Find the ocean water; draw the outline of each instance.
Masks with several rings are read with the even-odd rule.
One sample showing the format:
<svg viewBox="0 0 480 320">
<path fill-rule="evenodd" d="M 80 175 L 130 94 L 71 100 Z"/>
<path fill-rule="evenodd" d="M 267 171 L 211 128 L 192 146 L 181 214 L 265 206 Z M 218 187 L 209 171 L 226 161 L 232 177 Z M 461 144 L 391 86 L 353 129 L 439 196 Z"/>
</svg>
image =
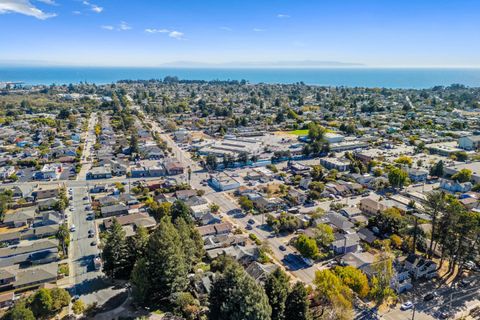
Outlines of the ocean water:
<svg viewBox="0 0 480 320">
<path fill-rule="evenodd" d="M 453 84 L 461 84 L 472 87 L 480 87 L 480 69 L 426 68 L 286 68 L 170 68 L 106 67 L 26 67 L 0 66 L 0 82 L 5 81 L 23 82 L 27 84 L 64 84 L 84 82 L 100 84 L 111 83 L 120 80 L 135 80 L 162 79 L 166 76 L 176 76 L 180 79 L 197 80 L 240 80 L 244 79 L 252 83 L 280 83 L 285 84 L 299 82 L 315 85 L 330 86 L 365 87 L 408 88 L 428 88 L 439 85 L 447 86 Z"/>
</svg>

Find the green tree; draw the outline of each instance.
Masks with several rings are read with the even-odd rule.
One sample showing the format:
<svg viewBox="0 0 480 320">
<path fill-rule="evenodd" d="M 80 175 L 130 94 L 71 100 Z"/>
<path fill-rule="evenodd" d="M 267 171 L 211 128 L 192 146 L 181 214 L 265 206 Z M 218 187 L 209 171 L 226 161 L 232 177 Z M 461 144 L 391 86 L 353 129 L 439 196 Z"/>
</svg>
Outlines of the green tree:
<svg viewBox="0 0 480 320">
<path fill-rule="evenodd" d="M 50 294 L 52 298 L 52 309 L 54 312 L 58 312 L 65 307 L 69 305 L 71 298 L 70 294 L 64 289 L 60 288 L 54 288 L 50 290 Z"/>
<path fill-rule="evenodd" d="M 0 220 L 3 221 L 3 219 L 4 215 L 8 208 L 9 204 L 12 200 L 12 196 L 11 194 L 7 192 L 2 192 L 4 193 L 0 193 Z"/>
<path fill-rule="evenodd" d="M 103 265 L 103 270 L 107 276 L 114 279 L 119 278 L 125 278 L 130 276 L 128 270 L 130 264 L 125 232 L 122 228 L 117 219 L 113 218 L 111 227 L 107 230 L 102 253 Z"/>
<path fill-rule="evenodd" d="M 370 290 L 367 276 L 360 270 L 354 267 L 350 266 L 343 267 L 337 266 L 334 270 L 335 274 L 342 280 L 342 282 L 359 295 L 359 297 L 363 298 L 367 296 Z"/>
<path fill-rule="evenodd" d="M 78 315 L 82 314 L 85 310 L 85 305 L 83 301 L 79 299 L 78 299 L 73 303 L 72 308 L 72 312 L 73 310 L 74 314 Z"/>
<path fill-rule="evenodd" d="M 173 297 L 173 294 L 185 291 L 188 283 L 187 275 L 188 268 L 184 251 L 181 246 L 183 241 L 180 237 L 176 229 L 168 217 L 163 217 L 154 233 L 150 236 L 145 255 L 145 259 L 141 259 L 135 266 L 132 276 L 132 282 L 135 286 L 135 295 L 139 303 L 147 303 L 149 302 L 157 304 Z"/>
<path fill-rule="evenodd" d="M 451 177 L 452 180 L 460 182 L 460 183 L 467 182 L 471 181 L 472 177 L 472 171 L 468 169 L 462 169 L 453 175 Z"/>
<path fill-rule="evenodd" d="M 285 272 L 280 268 L 278 268 L 268 276 L 266 280 L 264 285 L 265 291 L 269 301 L 272 311 L 271 320 L 281 320 L 285 319 L 285 305 L 289 289 L 289 278 Z"/>
<path fill-rule="evenodd" d="M 64 223 L 60 225 L 56 235 L 57 239 L 58 239 L 63 251 L 64 256 L 66 256 L 68 252 L 68 248 L 70 243 L 70 233 L 68 229 L 68 227 L 66 223 Z"/>
<path fill-rule="evenodd" d="M 444 164 L 442 160 L 439 160 L 435 165 L 431 167 L 430 171 L 430 175 L 432 176 L 441 177 L 444 175 Z"/>
<path fill-rule="evenodd" d="M 26 304 L 24 300 L 20 300 L 15 303 L 13 307 L 9 310 L 5 316 L 5 320 L 35 320 L 37 319 L 31 309 L 27 308 Z"/>
<path fill-rule="evenodd" d="M 242 164 L 246 164 L 248 161 L 248 153 L 246 152 L 241 152 L 238 156 L 238 162 Z"/>
<path fill-rule="evenodd" d="M 430 241 L 430 245 L 427 253 L 430 258 L 433 253 L 433 244 L 436 237 L 438 220 L 439 215 L 445 210 L 446 206 L 446 197 L 444 192 L 440 191 L 432 191 L 426 195 L 426 200 L 425 205 L 426 213 L 432 218 L 431 223 L 432 227 Z"/>
<path fill-rule="evenodd" d="M 325 187 L 323 183 L 318 181 L 314 181 L 310 183 L 308 187 L 309 188 L 309 192 L 308 194 L 310 198 L 315 200 L 321 198 L 321 194 L 324 190 Z"/>
<path fill-rule="evenodd" d="M 376 301 L 378 305 L 382 304 L 386 299 L 395 297 L 395 291 L 390 287 L 391 281 L 394 275 L 393 262 L 389 252 L 388 248 L 383 248 L 387 250 L 385 250 L 377 257 L 375 262 L 371 265 L 372 271 L 376 275 L 372 277 L 371 284 L 371 289 L 370 294 L 372 298 Z"/>
<path fill-rule="evenodd" d="M 412 158 L 404 155 L 396 159 L 395 162 L 401 164 L 406 165 L 410 167 L 412 166 L 413 162 Z"/>
<path fill-rule="evenodd" d="M 227 265 L 226 269 L 223 273 L 216 277 L 209 295 L 209 302 L 210 308 L 208 316 L 209 320 L 222 320 L 226 319 L 233 320 L 267 320 L 271 319 L 271 308 L 269 304 L 268 299 L 263 288 L 256 283 L 255 280 L 248 275 L 241 266 L 236 263 L 232 263 Z"/>
<path fill-rule="evenodd" d="M 189 222 L 192 220 L 190 210 L 188 206 L 181 200 L 176 200 L 173 204 L 170 211 L 171 211 L 171 218 L 174 223 L 178 218 L 182 218 L 186 221 Z"/>
<path fill-rule="evenodd" d="M 194 224 L 188 224 L 183 218 L 179 218 L 175 223 L 180 239 L 182 239 L 182 246 L 186 260 L 187 265 L 189 270 L 196 264 L 200 262 L 205 253 L 203 245 L 203 241 L 200 235 L 193 225 Z"/>
<path fill-rule="evenodd" d="M 153 202 L 150 204 L 149 211 L 156 220 L 156 221 L 160 221 L 163 217 L 171 215 L 171 211 L 172 203 L 166 201 L 159 204 L 158 202 Z"/>
<path fill-rule="evenodd" d="M 381 234 L 391 235 L 392 234 L 400 234 L 402 229 L 406 226 L 407 222 L 406 219 L 397 208 L 391 207 L 379 213 L 373 217 L 369 221 L 369 226 L 378 228 Z"/>
<path fill-rule="evenodd" d="M 253 210 L 254 206 L 252 201 L 247 197 L 245 196 L 241 196 L 239 199 L 239 204 L 243 210 L 248 211 L 249 211 Z"/>
<path fill-rule="evenodd" d="M 191 293 L 187 292 L 181 292 L 175 294 L 173 298 L 174 312 L 188 320 L 192 320 L 196 319 L 200 311 L 200 304 L 198 300 L 193 297 Z"/>
<path fill-rule="evenodd" d="M 215 203 L 211 203 L 209 207 L 211 212 L 215 213 L 219 213 L 218 212 L 220 208 L 221 207 L 217 204 Z"/>
<path fill-rule="evenodd" d="M 217 156 L 213 154 L 208 154 L 206 157 L 205 163 L 208 169 L 213 170 L 215 170 L 218 166 L 217 160 Z"/>
<path fill-rule="evenodd" d="M 392 187 L 397 188 L 402 188 L 406 183 L 408 179 L 408 174 L 404 170 L 395 167 L 391 169 L 388 175 L 388 179 Z"/>
<path fill-rule="evenodd" d="M 143 257 L 139 257 L 136 261 L 131 274 L 131 281 L 134 286 L 132 293 L 134 300 L 140 305 L 146 305 L 149 301 L 149 297 L 151 290 L 151 285 L 152 285 L 149 272 L 149 265 L 147 259 Z"/>
<path fill-rule="evenodd" d="M 334 232 L 332 227 L 326 224 L 318 224 L 314 230 L 315 234 L 315 239 L 318 245 L 324 248 L 327 248 L 335 239 Z"/>
<path fill-rule="evenodd" d="M 288 320 L 310 320 L 311 316 L 309 308 L 309 304 L 308 293 L 306 289 L 304 284 L 297 281 L 289 293 L 286 300 L 285 319 Z"/>
<path fill-rule="evenodd" d="M 43 288 L 40 289 L 34 294 L 30 303 L 30 307 L 35 317 L 40 318 L 45 318 L 51 313 L 53 304 L 53 300 L 49 290 Z"/>
<path fill-rule="evenodd" d="M 130 275 L 133 269 L 137 259 L 144 256 L 148 242 L 149 238 L 149 234 L 147 229 L 142 226 L 138 226 L 135 232 L 135 235 L 126 239 L 127 250 L 128 257 L 125 268 L 125 272 Z"/>
<path fill-rule="evenodd" d="M 351 314 L 352 308 L 352 295 L 351 291 L 334 272 L 328 269 L 316 271 L 315 276 L 314 283 L 316 287 L 315 295 L 315 299 L 321 307 L 321 314 L 325 314 L 326 310 L 330 310 L 331 318 L 340 319 L 349 319 L 353 318 Z"/>
<path fill-rule="evenodd" d="M 313 142 L 323 140 L 326 130 L 325 128 L 313 122 L 311 122 L 308 126 L 308 138 Z"/>
<path fill-rule="evenodd" d="M 315 259 L 318 257 L 319 251 L 315 239 L 309 237 L 303 234 L 301 234 L 297 239 L 295 243 L 295 246 L 302 256 L 307 257 L 305 258 Z"/>
<path fill-rule="evenodd" d="M 137 153 L 139 152 L 138 143 L 138 138 L 136 134 L 132 134 L 130 140 L 130 153 L 132 154 Z"/>
</svg>

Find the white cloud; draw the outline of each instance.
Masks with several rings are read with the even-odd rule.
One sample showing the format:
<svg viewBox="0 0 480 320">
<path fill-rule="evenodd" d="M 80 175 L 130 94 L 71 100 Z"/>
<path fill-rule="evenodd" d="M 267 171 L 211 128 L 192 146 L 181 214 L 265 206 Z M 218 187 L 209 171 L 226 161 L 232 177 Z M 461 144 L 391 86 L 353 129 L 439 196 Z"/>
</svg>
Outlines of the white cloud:
<svg viewBox="0 0 480 320">
<path fill-rule="evenodd" d="M 133 29 L 125 22 L 123 21 L 118 25 L 117 26 L 111 25 L 102 25 L 101 28 L 105 30 L 112 31 L 125 31 Z"/>
<path fill-rule="evenodd" d="M 89 7 L 91 11 L 95 12 L 96 13 L 101 13 L 103 11 L 103 7 L 101 7 L 95 4 L 91 3 L 88 1 L 83 1 L 83 3 L 84 5 Z"/>
<path fill-rule="evenodd" d="M 56 5 L 56 2 L 53 0 L 37 0 L 37 1 L 50 5 Z"/>
<path fill-rule="evenodd" d="M 82 14 L 81 11 L 77 11 L 79 10 L 71 12 L 75 15 L 81 15 Z"/>
<path fill-rule="evenodd" d="M 132 29 L 133 28 L 129 26 L 126 22 L 122 21 L 119 26 L 119 30 L 124 31 Z"/>
<path fill-rule="evenodd" d="M 177 31 L 172 31 L 167 35 L 170 37 L 178 40 L 182 40 L 184 35 L 184 33 Z"/>
<path fill-rule="evenodd" d="M 264 29 L 258 28 L 254 28 L 253 31 L 256 32 L 262 32 L 266 30 Z"/>
<path fill-rule="evenodd" d="M 101 13 L 103 10 L 103 8 L 96 5 L 92 5 L 91 10 L 97 13 Z"/>
<path fill-rule="evenodd" d="M 25 15 L 34 17 L 38 19 L 43 20 L 57 16 L 55 13 L 47 13 L 41 10 L 35 6 L 28 0 L 0 0 L 0 14 L 13 13 L 17 13 Z"/>
<path fill-rule="evenodd" d="M 229 27 L 223 26 L 219 28 L 222 30 L 227 31 L 233 31 L 233 29 Z"/>
<path fill-rule="evenodd" d="M 158 29 L 152 28 L 154 29 L 148 28 L 144 30 L 146 31 L 144 32 L 151 33 L 169 33 L 170 31 L 171 30 L 165 29 Z"/>
<path fill-rule="evenodd" d="M 278 18 L 282 19 L 289 18 L 290 18 L 290 15 L 284 14 L 278 14 L 277 17 Z"/>
<path fill-rule="evenodd" d="M 147 33 L 155 34 L 156 33 L 168 33 L 168 36 L 175 39 L 180 40 L 184 40 L 184 33 L 179 31 L 174 30 L 164 29 L 147 28 L 145 31 Z"/>
</svg>

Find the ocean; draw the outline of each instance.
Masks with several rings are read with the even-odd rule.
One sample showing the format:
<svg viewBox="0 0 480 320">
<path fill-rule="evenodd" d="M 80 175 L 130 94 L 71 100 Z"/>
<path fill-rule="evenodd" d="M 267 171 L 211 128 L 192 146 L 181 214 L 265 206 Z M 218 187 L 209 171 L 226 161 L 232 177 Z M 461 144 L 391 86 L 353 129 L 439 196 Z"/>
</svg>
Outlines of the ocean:
<svg viewBox="0 0 480 320">
<path fill-rule="evenodd" d="M 441 68 L 368 68 L 360 67 L 350 68 L 346 67 L 338 68 L 172 68 L 108 67 L 26 67 L 0 66 L 0 82 L 10 81 L 28 84 L 64 84 L 84 82 L 100 84 L 112 83 L 121 80 L 137 80 L 162 79 L 166 76 L 176 76 L 180 79 L 193 80 L 246 80 L 252 83 L 275 83 L 286 84 L 300 82 L 313 85 L 330 86 L 365 87 L 406 88 L 419 89 L 442 85 L 461 84 L 472 87 L 480 87 L 480 69 Z"/>
</svg>

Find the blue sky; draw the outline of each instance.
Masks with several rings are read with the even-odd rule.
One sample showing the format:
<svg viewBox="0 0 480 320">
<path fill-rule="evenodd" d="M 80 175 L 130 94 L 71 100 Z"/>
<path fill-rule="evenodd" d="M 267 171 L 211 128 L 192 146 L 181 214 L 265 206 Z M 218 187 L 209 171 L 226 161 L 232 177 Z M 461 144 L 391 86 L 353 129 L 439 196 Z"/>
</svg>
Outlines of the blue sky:
<svg viewBox="0 0 480 320">
<path fill-rule="evenodd" d="M 175 61 L 193 61 L 213 63 L 259 61 L 286 61 L 309 60 L 361 63 L 370 66 L 420 66 L 455 66 L 480 67 L 480 1 L 408 0 L 202 0 L 0 0 L 0 60 L 42 61 L 69 65 L 142 66 L 153 66 Z"/>
</svg>

